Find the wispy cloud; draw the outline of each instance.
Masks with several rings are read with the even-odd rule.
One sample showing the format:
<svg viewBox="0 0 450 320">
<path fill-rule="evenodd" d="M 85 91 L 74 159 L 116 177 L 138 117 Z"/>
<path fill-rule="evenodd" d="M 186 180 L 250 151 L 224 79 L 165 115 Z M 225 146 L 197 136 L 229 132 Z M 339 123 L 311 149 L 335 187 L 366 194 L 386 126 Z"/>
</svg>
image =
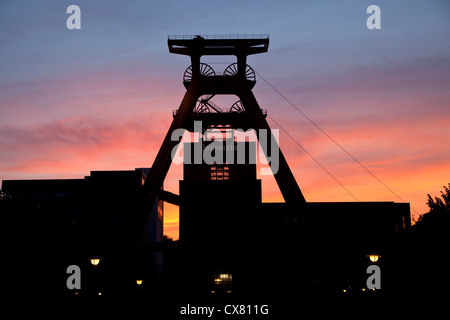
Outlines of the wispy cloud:
<svg viewBox="0 0 450 320">
<path fill-rule="evenodd" d="M 137 167 L 141 165 L 150 166 L 152 162 L 161 139 L 164 135 L 165 128 L 157 124 L 149 125 L 150 121 L 146 121 L 138 118 L 122 121 L 116 120 L 115 122 L 84 118 L 58 120 L 48 123 L 27 127 L 5 126 L 0 128 L 0 141 L 3 151 L 0 155 L 0 172 L 3 172 L 3 179 L 10 178 L 17 174 L 21 174 L 27 172 L 37 177 L 41 174 L 45 175 L 51 173 L 59 175 L 74 172 L 89 172 L 92 168 L 104 165 L 108 167 L 124 168 L 124 166 L 133 166 Z"/>
</svg>

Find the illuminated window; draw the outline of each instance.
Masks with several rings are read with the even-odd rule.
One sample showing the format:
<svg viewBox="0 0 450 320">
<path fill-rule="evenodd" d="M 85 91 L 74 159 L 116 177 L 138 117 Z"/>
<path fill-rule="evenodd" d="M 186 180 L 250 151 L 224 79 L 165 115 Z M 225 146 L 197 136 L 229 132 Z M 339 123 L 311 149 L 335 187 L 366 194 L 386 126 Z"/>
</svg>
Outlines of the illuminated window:
<svg viewBox="0 0 450 320">
<path fill-rule="evenodd" d="M 231 291 L 232 283 L 232 275 L 228 273 L 213 273 L 213 286 L 214 290 L 218 290 Z"/>
<path fill-rule="evenodd" d="M 210 167 L 211 173 L 211 180 L 228 180 L 230 179 L 229 172 L 229 166 L 225 165 L 214 165 Z"/>
</svg>

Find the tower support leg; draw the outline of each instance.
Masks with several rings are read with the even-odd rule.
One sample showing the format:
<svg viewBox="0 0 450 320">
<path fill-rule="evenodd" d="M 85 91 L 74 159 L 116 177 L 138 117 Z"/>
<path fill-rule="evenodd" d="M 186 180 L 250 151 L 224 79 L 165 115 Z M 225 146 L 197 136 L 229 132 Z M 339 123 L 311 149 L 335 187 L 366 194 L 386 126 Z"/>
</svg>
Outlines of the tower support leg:
<svg viewBox="0 0 450 320">
<path fill-rule="evenodd" d="M 199 94 L 197 89 L 198 87 L 197 83 L 193 81 L 186 92 L 178 110 L 166 135 L 144 184 L 142 190 L 143 204 L 139 214 L 137 224 L 143 228 L 152 209 L 156 201 L 158 195 L 163 185 L 164 180 L 169 170 L 172 161 L 171 157 L 172 151 L 179 142 L 177 141 L 172 141 L 172 135 L 176 129 L 188 128 L 189 124 L 185 122 L 189 113 L 193 110 L 200 95 Z"/>
<path fill-rule="evenodd" d="M 273 150 L 270 144 L 273 143 L 277 144 L 275 150 L 279 149 L 279 164 L 276 172 L 273 172 L 276 181 L 286 203 L 294 205 L 302 205 L 306 203 L 306 201 L 298 185 L 276 140 L 269 125 L 264 117 L 253 93 L 250 89 L 246 90 L 242 90 L 240 94 L 240 98 L 246 111 L 250 114 L 250 118 L 253 122 L 253 127 L 258 135 L 259 129 L 265 129 L 268 134 L 267 143 L 267 147 L 263 149 L 267 158 L 269 158 L 268 150 Z M 245 88 L 244 82 L 241 87 L 241 88 Z"/>
</svg>

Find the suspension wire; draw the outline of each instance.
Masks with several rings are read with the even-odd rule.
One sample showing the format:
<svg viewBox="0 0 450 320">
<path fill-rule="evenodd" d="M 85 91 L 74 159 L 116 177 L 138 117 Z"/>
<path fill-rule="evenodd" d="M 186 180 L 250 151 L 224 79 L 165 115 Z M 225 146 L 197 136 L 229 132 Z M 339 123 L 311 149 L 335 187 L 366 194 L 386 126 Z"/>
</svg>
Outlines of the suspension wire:
<svg viewBox="0 0 450 320">
<path fill-rule="evenodd" d="M 259 73 L 255 71 L 256 74 L 267 84 L 285 100 L 298 112 L 305 118 L 321 132 L 328 138 L 346 154 L 361 167 L 389 191 L 402 202 L 406 202 L 395 192 L 388 186 L 379 178 L 364 165 L 351 154 L 340 144 L 327 133 L 311 119 L 284 95 L 263 77 Z M 417 214 L 419 214 L 415 209 L 411 207 L 412 210 Z"/>
<path fill-rule="evenodd" d="M 299 143 L 276 121 L 269 115 L 266 115 L 290 138 L 298 147 L 299 147 L 314 161 L 332 178 L 348 193 L 359 203 L 359 199 L 342 184 L 332 173 L 328 170 L 310 153 Z"/>
</svg>

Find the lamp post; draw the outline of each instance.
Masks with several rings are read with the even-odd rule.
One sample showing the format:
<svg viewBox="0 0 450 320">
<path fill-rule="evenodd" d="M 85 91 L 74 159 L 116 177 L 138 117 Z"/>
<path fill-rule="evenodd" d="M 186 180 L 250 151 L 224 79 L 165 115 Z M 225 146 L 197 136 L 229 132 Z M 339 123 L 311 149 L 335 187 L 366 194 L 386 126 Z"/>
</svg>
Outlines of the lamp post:
<svg viewBox="0 0 450 320">
<path fill-rule="evenodd" d="M 88 274 L 88 281 L 86 282 L 90 288 L 89 291 L 93 290 L 91 291 L 93 292 L 91 293 L 96 295 L 101 296 L 103 292 L 103 271 L 101 266 L 99 266 L 100 262 L 104 259 L 98 256 L 91 256 L 88 260 L 93 267 L 90 270 Z"/>
</svg>

